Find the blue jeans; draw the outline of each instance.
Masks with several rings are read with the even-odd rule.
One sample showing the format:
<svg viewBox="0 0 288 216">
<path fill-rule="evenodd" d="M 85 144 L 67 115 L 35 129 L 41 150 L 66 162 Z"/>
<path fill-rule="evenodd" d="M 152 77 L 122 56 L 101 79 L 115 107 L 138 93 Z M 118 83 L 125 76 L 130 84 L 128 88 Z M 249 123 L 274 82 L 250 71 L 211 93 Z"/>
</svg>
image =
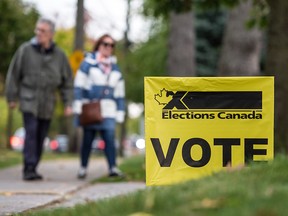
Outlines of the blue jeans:
<svg viewBox="0 0 288 216">
<path fill-rule="evenodd" d="M 95 137 L 97 131 L 99 131 L 101 136 L 105 143 L 105 146 L 104 151 L 109 167 L 110 171 L 112 167 L 116 166 L 116 158 L 115 137 L 115 130 L 111 129 L 104 129 L 98 130 L 90 128 L 84 128 L 83 131 L 83 140 L 81 148 L 81 166 L 83 167 L 87 167 L 92 147 L 92 144 Z"/>
<path fill-rule="evenodd" d="M 48 133 L 48 131 L 50 124 L 50 120 L 44 119 L 40 119 L 36 117 L 31 113 L 28 113 L 24 112 L 23 115 L 23 119 L 25 131 L 26 132 L 25 136 L 23 153 L 24 159 L 24 172 L 28 169 L 36 169 L 37 166 L 41 158 L 41 157 L 43 150 L 43 146 L 44 140 Z"/>
</svg>

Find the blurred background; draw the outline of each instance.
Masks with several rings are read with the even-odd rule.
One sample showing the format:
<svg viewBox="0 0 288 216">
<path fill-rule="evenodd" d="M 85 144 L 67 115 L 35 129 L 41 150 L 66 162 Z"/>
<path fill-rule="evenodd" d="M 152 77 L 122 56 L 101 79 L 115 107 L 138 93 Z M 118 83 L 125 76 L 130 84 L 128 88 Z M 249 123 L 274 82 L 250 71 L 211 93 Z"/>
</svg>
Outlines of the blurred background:
<svg viewBox="0 0 288 216">
<path fill-rule="evenodd" d="M 0 7 L 0 105 L 0 149 L 21 148 L 21 141 L 26 132 L 21 131 L 22 121 L 20 113 L 16 110 L 8 110 L 3 91 L 5 79 L 10 61 L 14 53 L 20 44 L 34 36 L 35 23 L 39 16 L 49 17 L 56 22 L 56 33 L 55 42 L 67 52 L 74 75 L 86 51 L 90 51 L 96 39 L 104 33 L 109 33 L 117 40 L 116 57 L 126 81 L 127 109 L 128 114 L 124 124 L 119 126 L 117 133 L 117 141 L 120 156 L 145 152 L 144 131 L 144 76 L 180 76 L 184 77 L 207 76 L 275 76 L 275 146 L 276 152 L 286 152 L 288 145 L 288 104 L 287 100 L 288 90 L 288 39 L 287 35 L 288 27 L 288 0 L 129 0 L 49 0 L 0 0 Z M 73 118 L 64 118 L 62 104 L 58 103 L 46 146 L 49 151 L 78 152 L 80 143 L 81 131 L 73 126 Z M 103 148 L 103 143 L 95 136 L 95 150 Z"/>
</svg>

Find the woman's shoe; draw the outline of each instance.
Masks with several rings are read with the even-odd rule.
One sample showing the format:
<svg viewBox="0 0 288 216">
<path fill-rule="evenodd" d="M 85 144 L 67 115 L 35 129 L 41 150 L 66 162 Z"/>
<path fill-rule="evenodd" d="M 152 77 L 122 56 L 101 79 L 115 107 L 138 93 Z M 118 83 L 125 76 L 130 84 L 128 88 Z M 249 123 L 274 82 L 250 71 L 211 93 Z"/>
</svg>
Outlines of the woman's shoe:
<svg viewBox="0 0 288 216">
<path fill-rule="evenodd" d="M 86 168 L 82 167 L 81 167 L 78 172 L 78 179 L 85 179 L 87 174 Z"/>
<path fill-rule="evenodd" d="M 109 175 L 109 177 L 124 177 L 125 176 L 123 172 L 116 167 L 114 167 L 110 170 Z"/>
</svg>

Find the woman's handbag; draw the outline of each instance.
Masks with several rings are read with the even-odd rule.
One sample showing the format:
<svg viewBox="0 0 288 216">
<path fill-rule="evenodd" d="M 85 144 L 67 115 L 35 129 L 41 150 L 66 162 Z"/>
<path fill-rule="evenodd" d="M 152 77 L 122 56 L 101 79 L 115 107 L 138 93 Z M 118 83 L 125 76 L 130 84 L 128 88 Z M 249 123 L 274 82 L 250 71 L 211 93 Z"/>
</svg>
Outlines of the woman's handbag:
<svg viewBox="0 0 288 216">
<path fill-rule="evenodd" d="M 100 100 L 102 99 L 103 95 L 107 94 L 107 89 L 104 89 L 101 94 L 99 98 L 100 99 L 96 101 L 96 100 L 82 105 L 82 112 L 80 115 L 80 124 L 83 126 L 89 125 L 102 122 L 103 120 L 103 118 L 101 112 L 101 107 Z M 109 78 L 110 76 L 110 72 L 107 77 L 106 84 L 106 88 L 108 85 Z"/>
<path fill-rule="evenodd" d="M 80 123 L 83 127 L 84 126 L 92 124 L 99 123 L 103 121 L 103 118 L 101 112 L 101 107 L 100 100 L 98 101 L 93 101 L 89 103 L 83 104 L 82 108 L 82 112 L 80 115 Z"/>
</svg>

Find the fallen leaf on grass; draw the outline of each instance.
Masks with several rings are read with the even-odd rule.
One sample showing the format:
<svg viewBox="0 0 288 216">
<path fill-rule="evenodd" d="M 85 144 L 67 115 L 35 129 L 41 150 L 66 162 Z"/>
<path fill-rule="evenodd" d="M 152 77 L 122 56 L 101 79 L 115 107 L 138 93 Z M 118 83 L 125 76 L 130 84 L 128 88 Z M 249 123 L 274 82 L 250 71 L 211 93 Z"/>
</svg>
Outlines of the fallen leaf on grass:
<svg viewBox="0 0 288 216">
<path fill-rule="evenodd" d="M 128 216 L 153 216 L 153 215 L 148 213 L 142 212 L 135 212 L 137 213 L 133 213 Z"/>
<path fill-rule="evenodd" d="M 201 206 L 204 208 L 214 208 L 218 207 L 220 202 L 218 201 L 220 200 L 215 200 L 207 198 L 203 199 L 201 202 Z"/>
<path fill-rule="evenodd" d="M 229 172 L 232 172 L 242 170 L 244 167 L 245 169 L 245 165 L 243 164 L 241 164 L 236 166 L 232 166 L 230 161 L 226 166 L 226 170 Z"/>
</svg>

